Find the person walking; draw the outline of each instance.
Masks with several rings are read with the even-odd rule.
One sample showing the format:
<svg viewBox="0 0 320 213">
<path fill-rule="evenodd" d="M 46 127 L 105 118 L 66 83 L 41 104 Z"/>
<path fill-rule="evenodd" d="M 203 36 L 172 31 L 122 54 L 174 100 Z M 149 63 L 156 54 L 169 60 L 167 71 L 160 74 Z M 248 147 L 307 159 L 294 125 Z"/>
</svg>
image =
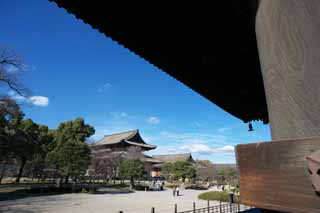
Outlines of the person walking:
<svg viewBox="0 0 320 213">
<path fill-rule="evenodd" d="M 176 193 L 178 197 L 179 195 L 179 187 L 177 185 L 176 189 Z"/>
<path fill-rule="evenodd" d="M 176 187 L 173 187 L 173 196 L 177 195 L 176 194 Z"/>
</svg>

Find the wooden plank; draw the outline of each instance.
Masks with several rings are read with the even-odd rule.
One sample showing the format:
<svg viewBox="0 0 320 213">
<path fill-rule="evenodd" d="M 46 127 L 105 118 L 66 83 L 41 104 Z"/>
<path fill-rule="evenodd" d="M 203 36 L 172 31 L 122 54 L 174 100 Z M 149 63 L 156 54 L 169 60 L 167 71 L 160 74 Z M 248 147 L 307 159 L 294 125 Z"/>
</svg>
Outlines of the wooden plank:
<svg viewBox="0 0 320 213">
<path fill-rule="evenodd" d="M 320 135 L 320 118 L 319 114 L 320 104 L 320 83 L 319 85 L 320 74 L 319 70 L 320 62 L 320 0 L 260 0 L 259 8 L 256 18 L 256 28 L 257 40 L 265 90 L 266 94 L 272 139 L 273 140 L 311 137 Z"/>
<path fill-rule="evenodd" d="M 260 208 L 299 213 L 320 212 L 320 197 L 315 192 L 312 186 L 311 176 L 308 171 L 308 165 L 306 156 L 316 151 L 320 150 L 320 137 L 301 139 L 291 140 L 286 140 L 248 144 L 244 144 L 236 146 L 236 155 L 240 178 L 240 187 L 241 199 L 244 204 Z"/>
</svg>

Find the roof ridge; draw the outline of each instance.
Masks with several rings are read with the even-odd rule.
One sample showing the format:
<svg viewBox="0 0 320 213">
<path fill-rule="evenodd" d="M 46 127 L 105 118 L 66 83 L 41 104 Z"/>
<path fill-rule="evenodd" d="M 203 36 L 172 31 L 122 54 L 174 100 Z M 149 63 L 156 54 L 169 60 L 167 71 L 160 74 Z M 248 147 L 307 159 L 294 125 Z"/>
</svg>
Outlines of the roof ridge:
<svg viewBox="0 0 320 213">
<path fill-rule="evenodd" d="M 140 130 L 138 129 L 134 129 L 132 130 L 131 130 L 123 132 L 116 133 L 105 135 L 103 136 L 105 137 L 109 136 L 122 134 L 132 132 L 137 132 Z"/>
</svg>

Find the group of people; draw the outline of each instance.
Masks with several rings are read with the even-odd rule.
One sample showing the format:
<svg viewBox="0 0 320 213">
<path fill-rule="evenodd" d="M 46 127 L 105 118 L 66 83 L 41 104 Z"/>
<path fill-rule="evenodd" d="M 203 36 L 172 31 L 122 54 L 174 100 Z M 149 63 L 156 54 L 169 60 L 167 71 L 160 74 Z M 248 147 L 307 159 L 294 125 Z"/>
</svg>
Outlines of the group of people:
<svg viewBox="0 0 320 213">
<path fill-rule="evenodd" d="M 153 187 L 157 187 L 155 188 L 159 191 L 162 191 L 164 188 L 164 182 L 162 181 L 163 182 L 153 181 Z"/>
<path fill-rule="evenodd" d="M 178 187 L 173 187 L 173 196 L 179 196 L 179 187 L 177 186 Z"/>
</svg>

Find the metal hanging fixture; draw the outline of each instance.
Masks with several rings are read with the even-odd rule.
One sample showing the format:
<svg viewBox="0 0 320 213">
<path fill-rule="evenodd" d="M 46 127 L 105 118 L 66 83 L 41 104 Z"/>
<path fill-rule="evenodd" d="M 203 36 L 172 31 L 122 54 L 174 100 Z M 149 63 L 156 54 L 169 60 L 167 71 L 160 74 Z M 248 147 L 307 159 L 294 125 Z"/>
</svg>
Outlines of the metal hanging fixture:
<svg viewBox="0 0 320 213">
<path fill-rule="evenodd" d="M 253 131 L 254 130 L 252 125 L 251 122 L 248 124 L 249 129 L 247 130 L 249 131 Z"/>
</svg>

